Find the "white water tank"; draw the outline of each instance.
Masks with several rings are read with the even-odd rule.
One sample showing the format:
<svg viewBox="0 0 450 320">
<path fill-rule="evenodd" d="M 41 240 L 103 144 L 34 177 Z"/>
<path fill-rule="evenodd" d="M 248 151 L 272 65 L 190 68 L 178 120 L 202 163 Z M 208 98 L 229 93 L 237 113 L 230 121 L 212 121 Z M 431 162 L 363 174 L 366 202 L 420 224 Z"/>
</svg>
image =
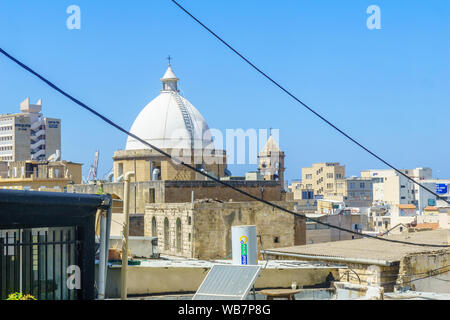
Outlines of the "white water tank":
<svg viewBox="0 0 450 320">
<path fill-rule="evenodd" d="M 256 225 L 244 225 L 242 226 L 232 226 L 232 258 L 233 264 L 240 265 L 257 265 L 257 246 Z"/>
</svg>

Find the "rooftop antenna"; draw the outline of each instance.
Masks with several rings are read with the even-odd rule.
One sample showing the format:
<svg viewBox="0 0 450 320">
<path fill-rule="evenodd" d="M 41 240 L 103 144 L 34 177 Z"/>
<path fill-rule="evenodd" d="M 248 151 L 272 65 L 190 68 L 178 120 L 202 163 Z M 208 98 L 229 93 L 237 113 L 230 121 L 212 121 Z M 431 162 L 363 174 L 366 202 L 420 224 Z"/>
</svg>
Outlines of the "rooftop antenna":
<svg viewBox="0 0 450 320">
<path fill-rule="evenodd" d="M 98 163 L 99 155 L 99 151 L 98 149 L 95 153 L 94 160 L 93 164 L 91 165 L 89 170 L 88 181 L 92 180 L 90 179 L 94 180 L 97 180 L 97 175 Z"/>
</svg>

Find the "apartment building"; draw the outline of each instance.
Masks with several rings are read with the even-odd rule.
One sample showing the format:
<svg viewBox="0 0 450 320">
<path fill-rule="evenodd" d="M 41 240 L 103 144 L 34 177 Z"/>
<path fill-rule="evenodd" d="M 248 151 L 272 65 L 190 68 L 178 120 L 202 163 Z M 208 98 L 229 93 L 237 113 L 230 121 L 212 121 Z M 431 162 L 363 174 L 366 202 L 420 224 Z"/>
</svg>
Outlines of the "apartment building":
<svg viewBox="0 0 450 320">
<path fill-rule="evenodd" d="M 426 206 L 425 203 L 419 204 L 419 199 L 420 187 L 404 176 L 393 170 L 366 170 L 361 172 L 361 177 L 368 178 L 372 178 L 373 182 L 373 202 L 381 204 L 387 204 L 391 206 L 397 206 L 401 204 L 413 204 L 419 212 Z M 428 168 L 417 168 L 415 169 L 402 169 L 400 171 L 414 180 L 422 183 L 424 181 L 432 178 L 432 169 Z"/>
<path fill-rule="evenodd" d="M 47 161 L 25 160 L 26 161 L 8 162 L 0 162 L 0 189 L 30 190 L 41 191 L 64 191 L 67 186 L 71 184 L 80 184 L 82 180 L 82 164 L 68 161 Z"/>
<path fill-rule="evenodd" d="M 426 207 L 431 206 L 431 207 L 440 205 L 438 204 L 444 200 L 450 201 L 450 179 L 445 180 L 437 179 L 428 179 L 426 180 L 422 180 L 421 183 L 423 186 L 439 195 L 441 199 L 437 199 L 435 195 L 424 189 L 417 186 L 417 191 L 416 196 L 418 204 L 417 205 L 420 212 L 424 211 Z"/>
<path fill-rule="evenodd" d="M 326 199 L 332 199 L 345 202 L 347 207 L 371 207 L 373 200 L 373 184 L 371 178 L 351 177 L 350 178 L 340 179 L 336 181 L 336 194 L 326 194 Z"/>
<path fill-rule="evenodd" d="M 0 161 L 46 160 L 54 154 L 61 151 L 61 119 L 47 118 L 40 113 L 42 109 L 42 99 L 35 104 L 30 104 L 29 97 L 20 104 L 21 113 L 13 114 L 4 114 L 0 115 Z"/>
<path fill-rule="evenodd" d="M 337 194 L 337 181 L 341 179 L 345 178 L 345 166 L 338 163 L 340 162 L 328 162 L 326 163 L 316 163 L 309 167 L 302 168 L 302 180 L 303 186 L 305 190 L 314 190 L 314 195 L 320 195 L 324 196 L 327 194 Z"/>
</svg>

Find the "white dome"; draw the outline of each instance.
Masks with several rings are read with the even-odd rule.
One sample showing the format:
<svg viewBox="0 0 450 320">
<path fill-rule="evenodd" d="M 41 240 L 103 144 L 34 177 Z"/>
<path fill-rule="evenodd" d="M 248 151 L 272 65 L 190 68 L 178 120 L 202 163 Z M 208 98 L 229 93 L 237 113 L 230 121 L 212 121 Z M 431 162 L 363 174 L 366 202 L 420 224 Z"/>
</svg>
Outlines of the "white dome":
<svg viewBox="0 0 450 320">
<path fill-rule="evenodd" d="M 163 89 L 158 97 L 151 101 L 140 113 L 134 122 L 130 131 L 138 137 L 159 148 L 200 149 L 213 148 L 214 144 L 207 124 L 205 120 L 198 110 L 186 99 L 180 95 L 177 89 L 177 79 L 170 66 L 161 80 L 163 83 Z M 150 148 L 130 136 L 127 138 L 126 150 L 145 149 Z"/>
</svg>

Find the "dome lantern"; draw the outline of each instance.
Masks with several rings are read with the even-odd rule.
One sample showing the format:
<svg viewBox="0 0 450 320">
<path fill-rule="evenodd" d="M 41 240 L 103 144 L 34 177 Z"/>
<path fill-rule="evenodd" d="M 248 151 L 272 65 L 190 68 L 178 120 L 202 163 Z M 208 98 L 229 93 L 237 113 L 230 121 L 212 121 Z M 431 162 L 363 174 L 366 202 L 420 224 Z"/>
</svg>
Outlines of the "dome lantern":
<svg viewBox="0 0 450 320">
<path fill-rule="evenodd" d="M 178 92 L 177 85 L 178 80 L 179 80 L 174 73 L 171 67 L 171 66 L 170 62 L 168 68 L 166 71 L 163 77 L 160 79 L 163 84 L 163 88 L 162 91 L 173 91 Z"/>
</svg>

